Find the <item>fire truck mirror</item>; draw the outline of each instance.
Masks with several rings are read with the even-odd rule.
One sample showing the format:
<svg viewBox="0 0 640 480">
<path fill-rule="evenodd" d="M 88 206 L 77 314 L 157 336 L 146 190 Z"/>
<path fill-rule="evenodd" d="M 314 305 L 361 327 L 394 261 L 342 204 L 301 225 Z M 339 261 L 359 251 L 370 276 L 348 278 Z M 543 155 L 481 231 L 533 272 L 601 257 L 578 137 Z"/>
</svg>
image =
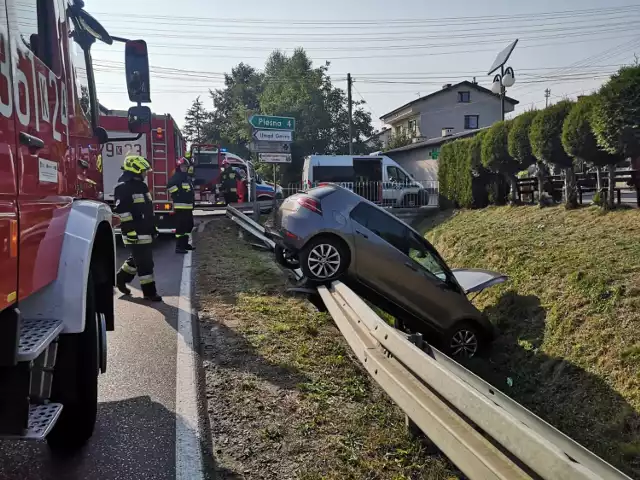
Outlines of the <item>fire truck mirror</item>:
<svg viewBox="0 0 640 480">
<path fill-rule="evenodd" d="M 138 103 L 151 103 L 150 95 L 149 84 L 150 77 L 147 45 L 144 40 L 128 40 L 125 45 L 125 66 L 128 94 L 130 101 Z"/>
<path fill-rule="evenodd" d="M 135 133 L 149 133 L 151 130 L 151 123 L 152 113 L 150 108 L 145 106 L 136 106 L 130 108 L 128 111 L 128 127 L 130 132 Z"/>
</svg>

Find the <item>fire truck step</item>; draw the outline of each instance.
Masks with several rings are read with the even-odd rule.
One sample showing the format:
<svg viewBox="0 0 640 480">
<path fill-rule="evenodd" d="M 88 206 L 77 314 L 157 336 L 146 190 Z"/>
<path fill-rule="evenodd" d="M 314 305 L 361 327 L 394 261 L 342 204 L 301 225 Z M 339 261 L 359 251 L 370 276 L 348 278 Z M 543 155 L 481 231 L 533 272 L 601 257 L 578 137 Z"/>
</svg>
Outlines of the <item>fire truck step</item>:
<svg viewBox="0 0 640 480">
<path fill-rule="evenodd" d="M 63 329 L 63 325 L 60 320 L 40 319 L 23 319 L 21 324 L 19 348 L 18 351 L 18 361 L 21 362 L 35 360 L 57 337 Z"/>
<path fill-rule="evenodd" d="M 62 410 L 63 405 L 58 403 L 50 403 L 45 405 L 33 405 L 30 407 L 29 416 L 28 429 L 23 438 L 33 440 L 41 440 L 45 438 L 54 426 Z"/>
</svg>

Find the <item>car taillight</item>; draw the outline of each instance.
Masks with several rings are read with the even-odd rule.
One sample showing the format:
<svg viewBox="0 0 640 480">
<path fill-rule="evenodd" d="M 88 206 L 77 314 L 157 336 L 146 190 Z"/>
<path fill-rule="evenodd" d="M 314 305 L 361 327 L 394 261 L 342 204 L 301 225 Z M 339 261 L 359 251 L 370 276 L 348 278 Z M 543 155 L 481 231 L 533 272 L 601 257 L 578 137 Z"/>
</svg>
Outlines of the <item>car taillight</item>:
<svg viewBox="0 0 640 480">
<path fill-rule="evenodd" d="M 171 210 L 171 203 L 157 203 L 156 202 L 155 207 L 156 210 L 167 211 Z"/>
<path fill-rule="evenodd" d="M 301 197 L 297 198 L 297 203 L 301 206 L 313 212 L 321 215 L 322 213 L 320 202 L 310 197 L 306 196 Z"/>
</svg>

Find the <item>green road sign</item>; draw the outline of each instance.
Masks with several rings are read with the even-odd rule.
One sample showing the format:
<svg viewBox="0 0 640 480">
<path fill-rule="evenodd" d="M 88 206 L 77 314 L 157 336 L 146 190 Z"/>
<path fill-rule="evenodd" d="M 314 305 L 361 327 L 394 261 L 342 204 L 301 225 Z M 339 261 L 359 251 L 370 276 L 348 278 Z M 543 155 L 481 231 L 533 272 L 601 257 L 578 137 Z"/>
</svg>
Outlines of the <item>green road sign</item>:
<svg viewBox="0 0 640 480">
<path fill-rule="evenodd" d="M 267 116 L 263 115 L 253 115 L 249 118 L 249 122 L 254 128 L 264 130 L 274 130 L 295 131 L 295 119 L 290 117 Z"/>
</svg>

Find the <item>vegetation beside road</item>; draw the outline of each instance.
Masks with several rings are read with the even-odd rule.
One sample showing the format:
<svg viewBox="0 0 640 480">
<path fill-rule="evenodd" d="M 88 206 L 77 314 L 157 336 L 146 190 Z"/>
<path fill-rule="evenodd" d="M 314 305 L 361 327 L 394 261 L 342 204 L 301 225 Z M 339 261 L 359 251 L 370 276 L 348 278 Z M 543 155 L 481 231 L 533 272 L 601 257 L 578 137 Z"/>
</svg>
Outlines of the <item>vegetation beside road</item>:
<svg viewBox="0 0 640 480">
<path fill-rule="evenodd" d="M 468 366 L 500 389 L 573 438 L 634 478 L 640 476 L 640 210 L 623 210 L 604 213 L 596 207 L 568 210 L 558 207 L 547 209 L 532 207 L 493 207 L 482 210 L 443 212 L 439 224 L 437 217 L 426 236 L 452 267 L 486 268 L 508 274 L 511 278 L 505 285 L 489 289 L 478 296 L 474 303 L 500 328 L 501 334 L 491 349 L 490 358 L 475 359 Z"/>
<path fill-rule="evenodd" d="M 213 454 L 220 478 L 267 479 L 298 478 L 308 480 L 458 479 L 449 462 L 440 455 L 429 454 L 421 444 L 407 435 L 402 412 L 395 406 L 360 367 L 329 315 L 317 312 L 307 301 L 285 296 L 286 278 L 274 263 L 270 253 L 258 251 L 239 239 L 236 225 L 225 218 L 210 222 L 198 237 L 196 289 L 207 383 L 208 408 L 213 436 Z"/>
</svg>

